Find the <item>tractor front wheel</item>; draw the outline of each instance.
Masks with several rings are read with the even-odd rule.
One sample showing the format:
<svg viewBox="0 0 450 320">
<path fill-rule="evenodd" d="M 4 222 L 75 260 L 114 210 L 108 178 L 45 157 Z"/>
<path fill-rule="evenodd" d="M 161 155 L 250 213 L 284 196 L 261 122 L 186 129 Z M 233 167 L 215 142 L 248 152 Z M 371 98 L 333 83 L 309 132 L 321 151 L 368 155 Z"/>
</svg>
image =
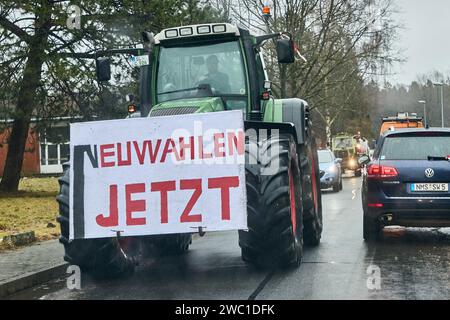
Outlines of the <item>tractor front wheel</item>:
<svg viewBox="0 0 450 320">
<path fill-rule="evenodd" d="M 81 270 L 89 272 L 98 278 L 114 278 L 120 276 L 127 275 L 133 272 L 136 262 L 134 255 L 130 253 L 127 249 L 137 252 L 135 247 L 131 238 L 123 238 L 118 240 L 114 238 L 96 239 L 81 239 L 69 240 L 69 228 L 70 224 L 69 207 L 69 185 L 70 181 L 69 174 L 69 167 L 66 165 L 63 175 L 59 180 L 60 188 L 60 192 L 57 198 L 60 214 L 57 220 L 60 224 L 61 230 L 60 242 L 64 245 L 65 254 L 63 259 L 71 264 L 79 266 Z"/>
<path fill-rule="evenodd" d="M 261 142 L 252 141 L 251 136 L 246 143 L 246 174 L 247 196 L 248 231 L 239 231 L 239 244 L 241 248 L 243 260 L 260 267 L 287 267 L 300 265 L 303 249 L 303 237 L 302 194 L 300 179 L 300 172 L 295 141 L 291 134 L 281 134 L 278 138 L 273 137 Z"/>
</svg>

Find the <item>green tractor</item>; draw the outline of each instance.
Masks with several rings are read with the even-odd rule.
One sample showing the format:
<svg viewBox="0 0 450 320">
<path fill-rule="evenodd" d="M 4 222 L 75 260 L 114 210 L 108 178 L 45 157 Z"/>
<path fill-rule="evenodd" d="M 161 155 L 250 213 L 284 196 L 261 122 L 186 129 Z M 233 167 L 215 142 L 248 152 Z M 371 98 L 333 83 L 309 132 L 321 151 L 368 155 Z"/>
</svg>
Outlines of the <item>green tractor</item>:
<svg viewBox="0 0 450 320">
<path fill-rule="evenodd" d="M 315 247 L 320 242 L 322 230 L 322 212 L 318 158 L 312 128 L 310 111 L 307 102 L 298 98 L 276 99 L 271 95 L 271 83 L 268 78 L 261 49 L 262 44 L 269 40 L 275 41 L 279 63 L 294 63 L 296 53 L 295 46 L 288 32 L 254 36 L 247 30 L 225 23 L 176 27 L 163 30 L 155 36 L 148 32 L 143 33 L 143 49 L 121 49 L 98 52 L 97 75 L 99 81 L 107 81 L 112 77 L 108 55 L 117 54 L 146 55 L 149 64 L 140 67 L 140 93 L 139 110 L 133 116 L 152 117 L 234 110 L 241 110 L 244 114 L 246 134 L 246 173 L 248 230 L 239 230 L 239 242 L 243 260 L 253 265 L 264 267 L 281 267 L 298 266 L 301 262 L 304 243 Z M 192 234 L 176 234 L 122 238 L 69 240 L 69 171 L 66 164 L 64 173 L 60 180 L 60 193 L 57 199 L 60 207 L 61 241 L 65 248 L 65 260 L 101 276 L 118 276 L 134 269 L 137 248 L 161 254 L 183 254 L 192 242 Z M 267 168 L 277 168 L 268 173 Z"/>
<path fill-rule="evenodd" d="M 346 133 L 340 133 L 333 137 L 332 142 L 332 149 L 335 157 L 342 159 L 342 165 L 343 173 L 346 171 L 354 171 L 355 176 L 361 176 L 363 166 L 358 163 L 359 157 L 365 154 L 369 155 L 369 149 L 368 144 L 366 139 L 361 137 L 360 134 L 354 135 Z"/>
</svg>

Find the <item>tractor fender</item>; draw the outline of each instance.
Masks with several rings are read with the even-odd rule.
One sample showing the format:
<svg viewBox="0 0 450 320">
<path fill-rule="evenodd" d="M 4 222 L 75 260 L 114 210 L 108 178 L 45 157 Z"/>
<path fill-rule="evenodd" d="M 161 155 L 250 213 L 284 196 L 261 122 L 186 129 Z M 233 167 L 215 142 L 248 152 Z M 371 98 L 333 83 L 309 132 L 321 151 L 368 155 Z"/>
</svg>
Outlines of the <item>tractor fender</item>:
<svg viewBox="0 0 450 320">
<path fill-rule="evenodd" d="M 270 131 L 274 130 L 278 130 L 279 132 L 277 133 L 281 134 L 285 133 L 290 134 L 293 136 L 297 144 L 300 144 L 298 140 L 298 135 L 294 124 L 289 122 L 284 122 L 280 123 L 276 122 L 249 121 L 244 121 L 244 127 L 246 131 L 249 130 L 253 129 L 255 130 L 257 134 L 259 134 L 261 129 Z"/>
<path fill-rule="evenodd" d="M 297 98 L 292 98 L 288 99 L 281 99 L 282 105 L 281 104 L 282 112 L 282 123 L 290 123 L 294 125 L 295 130 L 298 144 L 305 144 L 307 138 L 308 130 L 310 130 L 310 121 L 309 108 L 307 102 L 301 99 Z"/>
</svg>

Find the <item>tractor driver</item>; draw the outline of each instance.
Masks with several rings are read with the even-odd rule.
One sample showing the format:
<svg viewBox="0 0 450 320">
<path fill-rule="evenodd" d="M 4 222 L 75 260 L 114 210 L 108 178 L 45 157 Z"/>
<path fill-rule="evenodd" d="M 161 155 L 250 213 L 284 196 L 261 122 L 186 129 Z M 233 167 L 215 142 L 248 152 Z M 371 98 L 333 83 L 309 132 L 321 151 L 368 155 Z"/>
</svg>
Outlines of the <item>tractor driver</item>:
<svg viewBox="0 0 450 320">
<path fill-rule="evenodd" d="M 231 93 L 231 89 L 228 75 L 218 70 L 218 65 L 219 61 L 216 55 L 210 55 L 206 60 L 206 64 L 208 72 L 200 81 L 200 83 L 206 83 L 219 92 L 224 94 Z"/>
</svg>

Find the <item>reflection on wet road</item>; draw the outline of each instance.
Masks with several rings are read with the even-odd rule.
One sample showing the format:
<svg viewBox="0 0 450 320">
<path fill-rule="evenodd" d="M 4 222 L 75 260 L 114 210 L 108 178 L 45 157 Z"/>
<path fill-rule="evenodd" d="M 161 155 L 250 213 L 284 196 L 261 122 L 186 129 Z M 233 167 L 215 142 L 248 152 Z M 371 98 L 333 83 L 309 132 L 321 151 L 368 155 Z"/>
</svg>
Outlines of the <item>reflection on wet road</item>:
<svg viewBox="0 0 450 320">
<path fill-rule="evenodd" d="M 360 193 L 361 178 L 345 177 L 343 191 L 336 193 L 324 191 L 323 198 L 324 231 L 322 242 L 317 248 L 305 248 L 303 263 L 299 269 L 286 271 L 269 271 L 255 270 L 241 261 L 236 232 L 213 233 L 194 240 L 192 247 L 186 256 L 147 261 L 139 266 L 135 274 L 129 278 L 111 281 L 95 281 L 82 274 L 82 290 L 67 290 L 64 278 L 22 292 L 10 298 L 17 299 L 221 299 L 450 299 L 450 229 L 410 229 L 391 227 L 384 231 L 383 240 L 375 244 L 366 244 L 362 238 L 362 211 Z M 377 272 L 368 274 L 368 268 Z"/>
</svg>

